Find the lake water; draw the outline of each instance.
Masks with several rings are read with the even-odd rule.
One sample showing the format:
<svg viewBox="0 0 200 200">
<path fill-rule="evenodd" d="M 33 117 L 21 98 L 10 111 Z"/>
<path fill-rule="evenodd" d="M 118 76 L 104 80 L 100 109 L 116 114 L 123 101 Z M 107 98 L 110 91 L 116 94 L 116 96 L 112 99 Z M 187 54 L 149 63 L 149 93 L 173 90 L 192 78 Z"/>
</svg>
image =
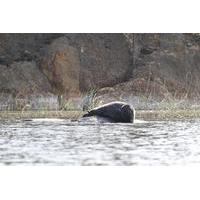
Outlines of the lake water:
<svg viewBox="0 0 200 200">
<path fill-rule="evenodd" d="M 102 124 L 90 122 L 70 122 L 69 120 L 53 119 L 34 119 L 30 121 L 0 122 L 0 165 L 64 165 L 68 166 L 81 165 L 124 165 L 122 166 L 133 165 L 183 165 L 200 164 L 200 120 L 174 121 L 154 121 L 150 122 L 138 121 L 134 124 L 112 124 L 110 123 Z"/>
</svg>

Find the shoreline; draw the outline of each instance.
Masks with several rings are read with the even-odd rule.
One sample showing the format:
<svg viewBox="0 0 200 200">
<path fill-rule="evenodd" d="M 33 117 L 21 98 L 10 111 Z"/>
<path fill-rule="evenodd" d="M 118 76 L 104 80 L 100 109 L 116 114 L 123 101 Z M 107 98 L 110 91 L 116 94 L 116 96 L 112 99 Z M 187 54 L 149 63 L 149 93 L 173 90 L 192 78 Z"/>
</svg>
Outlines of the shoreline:
<svg viewBox="0 0 200 200">
<path fill-rule="evenodd" d="M 75 120 L 81 117 L 85 112 L 81 111 L 47 111 L 43 110 L 45 111 L 0 111 L 0 121 L 13 120 L 29 119 L 38 118 L 51 118 L 70 119 Z M 136 119 L 141 120 L 146 120 L 146 121 L 150 120 L 154 121 L 159 120 L 180 120 L 189 119 L 200 118 L 200 109 L 196 110 L 191 109 L 185 110 L 178 109 L 176 110 L 136 110 Z"/>
</svg>

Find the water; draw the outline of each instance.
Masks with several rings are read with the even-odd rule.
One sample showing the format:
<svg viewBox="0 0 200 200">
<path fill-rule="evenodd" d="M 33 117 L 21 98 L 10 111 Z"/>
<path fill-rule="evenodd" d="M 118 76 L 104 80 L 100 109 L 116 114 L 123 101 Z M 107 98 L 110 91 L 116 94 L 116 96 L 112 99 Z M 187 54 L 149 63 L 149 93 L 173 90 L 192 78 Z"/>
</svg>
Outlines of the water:
<svg viewBox="0 0 200 200">
<path fill-rule="evenodd" d="M 70 122 L 69 120 L 49 119 L 36 119 L 31 121 L 0 122 L 0 164 L 3 165 L 79 165 L 157 165 L 187 165 L 200 164 L 200 120 L 176 121 L 143 122 L 132 124 L 99 124 L 90 122 L 86 123 L 76 122 Z"/>
</svg>

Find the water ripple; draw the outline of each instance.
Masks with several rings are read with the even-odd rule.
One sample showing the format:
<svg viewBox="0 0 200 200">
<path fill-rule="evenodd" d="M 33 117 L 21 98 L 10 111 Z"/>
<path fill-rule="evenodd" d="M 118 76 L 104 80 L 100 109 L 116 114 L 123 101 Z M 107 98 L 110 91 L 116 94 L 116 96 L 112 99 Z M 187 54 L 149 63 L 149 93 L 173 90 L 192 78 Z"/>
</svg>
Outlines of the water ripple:
<svg viewBox="0 0 200 200">
<path fill-rule="evenodd" d="M 175 165 L 200 164 L 200 129 L 199 120 L 177 121 L 144 122 L 140 121 L 139 123 L 131 124 L 112 124 L 108 123 L 104 124 L 91 123 L 71 122 L 69 120 L 49 119 L 32 120 L 0 123 L 0 164 L 3 165 Z"/>
</svg>

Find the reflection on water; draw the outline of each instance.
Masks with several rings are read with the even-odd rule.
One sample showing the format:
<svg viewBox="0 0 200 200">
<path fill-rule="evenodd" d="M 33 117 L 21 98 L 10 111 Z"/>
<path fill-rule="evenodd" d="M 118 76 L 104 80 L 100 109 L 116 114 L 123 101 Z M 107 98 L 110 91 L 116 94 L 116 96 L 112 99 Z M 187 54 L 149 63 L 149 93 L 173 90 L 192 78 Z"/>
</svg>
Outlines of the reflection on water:
<svg viewBox="0 0 200 200">
<path fill-rule="evenodd" d="M 155 122 L 143 122 L 132 124 L 103 124 L 91 123 L 71 122 L 66 120 L 52 119 L 39 119 L 30 121 L 4 122 L 0 122 L 0 164 L 3 165 L 88 165 L 149 165 L 200 164 L 200 120 L 193 121 Z"/>
</svg>

